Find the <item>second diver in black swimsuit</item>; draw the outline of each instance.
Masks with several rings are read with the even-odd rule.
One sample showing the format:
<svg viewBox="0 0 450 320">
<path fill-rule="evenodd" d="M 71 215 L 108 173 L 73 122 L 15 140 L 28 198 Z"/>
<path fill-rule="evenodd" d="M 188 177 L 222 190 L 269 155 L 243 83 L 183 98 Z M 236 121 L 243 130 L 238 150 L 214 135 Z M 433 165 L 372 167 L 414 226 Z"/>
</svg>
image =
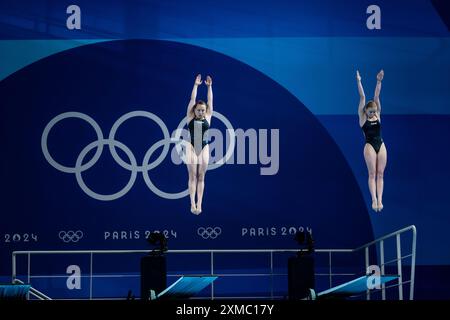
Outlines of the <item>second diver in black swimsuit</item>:
<svg viewBox="0 0 450 320">
<path fill-rule="evenodd" d="M 359 119 L 359 123 L 364 133 L 365 138 L 364 155 L 369 175 L 368 184 L 372 200 L 372 209 L 378 212 L 383 209 L 383 205 L 382 200 L 384 184 L 384 172 L 387 161 L 387 150 L 381 134 L 381 105 L 379 97 L 381 89 L 381 82 L 384 76 L 384 72 L 382 69 L 377 76 L 377 84 L 375 90 L 374 100 L 366 103 L 360 75 L 358 70 L 356 77 L 360 98 L 358 110 Z"/>
<path fill-rule="evenodd" d="M 204 82 L 208 88 L 208 99 L 207 103 L 200 100 L 196 100 L 198 86 L 203 83 L 200 73 L 195 80 L 187 110 L 187 123 L 191 137 L 190 141 L 187 145 L 186 156 L 186 162 L 189 174 L 189 182 L 188 182 L 192 213 L 198 215 L 202 212 L 202 204 L 205 182 L 205 175 L 208 167 L 209 159 L 209 148 L 207 136 L 207 132 L 210 126 L 213 110 L 212 78 L 209 75 Z M 197 203 L 195 200 L 197 195 Z"/>
</svg>

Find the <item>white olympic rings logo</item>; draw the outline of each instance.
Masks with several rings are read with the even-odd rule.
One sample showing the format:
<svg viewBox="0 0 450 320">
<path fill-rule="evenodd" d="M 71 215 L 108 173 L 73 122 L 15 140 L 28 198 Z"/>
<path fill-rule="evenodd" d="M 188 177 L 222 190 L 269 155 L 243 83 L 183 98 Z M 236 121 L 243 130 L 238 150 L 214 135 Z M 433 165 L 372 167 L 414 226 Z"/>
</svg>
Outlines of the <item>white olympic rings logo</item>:
<svg viewBox="0 0 450 320">
<path fill-rule="evenodd" d="M 197 234 L 203 238 L 204 239 L 216 239 L 222 232 L 221 228 L 219 227 L 214 227 L 216 228 L 209 227 L 205 228 L 203 227 L 199 227 L 197 230 Z"/>
<path fill-rule="evenodd" d="M 181 145 L 186 148 L 187 141 L 180 138 L 183 129 L 186 124 L 186 117 L 180 122 L 173 138 L 171 138 L 168 130 L 165 124 L 159 117 L 152 113 L 147 111 L 132 111 L 121 116 L 113 125 L 107 139 L 104 138 L 102 130 L 95 120 L 83 113 L 77 112 L 65 112 L 53 118 L 46 126 L 43 132 L 41 140 L 41 146 L 44 156 L 49 163 L 51 165 L 58 170 L 67 173 L 74 173 L 77 181 L 80 187 L 86 194 L 95 199 L 105 201 L 110 201 L 115 200 L 127 194 L 134 184 L 137 177 L 137 173 L 141 172 L 145 182 L 150 190 L 162 198 L 171 199 L 177 199 L 185 197 L 189 194 L 189 189 L 176 193 L 165 192 L 156 187 L 148 175 L 148 171 L 157 167 L 166 157 L 169 152 L 170 144 L 175 144 L 176 150 L 183 162 L 186 163 L 186 154 L 182 152 Z M 47 142 L 49 133 L 55 124 L 67 118 L 79 118 L 89 123 L 93 128 L 97 136 L 97 140 L 90 143 L 82 150 L 78 156 L 74 167 L 64 166 L 53 159 L 49 152 Z M 102 153 L 104 145 L 108 145 L 113 159 L 123 168 L 131 172 L 129 181 L 121 190 L 113 194 L 100 194 L 91 190 L 85 183 L 82 176 L 82 172 L 86 171 L 96 164 Z M 125 145 L 119 141 L 115 140 L 115 136 L 119 127 L 126 121 L 134 117 L 142 117 L 147 118 L 155 122 L 161 128 L 163 135 L 163 139 L 159 140 L 148 149 L 142 161 L 142 165 L 138 165 L 135 157 L 131 150 Z M 230 122 L 223 115 L 214 110 L 213 115 L 224 123 L 230 136 L 230 143 L 223 158 L 216 162 L 208 165 L 208 170 L 212 170 L 224 165 L 233 154 L 235 146 L 235 132 Z M 153 153 L 160 147 L 164 148 L 157 159 L 150 163 L 148 163 Z M 116 147 L 122 150 L 128 158 L 130 163 L 123 161 L 117 153 Z M 87 162 L 83 164 L 84 157 L 94 148 L 96 148 L 94 156 Z"/>
<path fill-rule="evenodd" d="M 78 242 L 83 237 L 83 233 L 81 230 L 73 231 L 69 230 L 71 231 L 60 231 L 58 235 L 60 236 L 58 237 L 66 243 L 71 242 Z"/>
</svg>

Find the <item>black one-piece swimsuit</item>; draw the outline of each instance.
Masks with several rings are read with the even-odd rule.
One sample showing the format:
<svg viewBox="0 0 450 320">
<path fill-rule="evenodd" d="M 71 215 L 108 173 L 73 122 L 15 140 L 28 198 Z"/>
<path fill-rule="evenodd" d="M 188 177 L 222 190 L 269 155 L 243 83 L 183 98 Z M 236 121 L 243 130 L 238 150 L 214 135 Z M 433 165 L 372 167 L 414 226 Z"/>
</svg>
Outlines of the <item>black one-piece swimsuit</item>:
<svg viewBox="0 0 450 320">
<path fill-rule="evenodd" d="M 210 126 L 207 120 L 205 119 L 197 119 L 193 118 L 188 124 L 191 139 L 191 143 L 194 148 L 196 153 L 199 154 L 208 143 L 207 132 Z M 196 139 L 199 139 L 199 142 L 201 141 L 201 145 L 200 146 L 200 142 L 196 147 L 195 142 Z M 199 137 L 198 137 L 194 134 L 199 133 L 201 132 L 201 136 Z"/>
<path fill-rule="evenodd" d="M 378 119 L 374 121 L 369 121 L 368 118 L 362 127 L 363 133 L 364 131 L 365 139 L 366 143 L 369 143 L 373 147 L 377 154 L 378 154 L 379 151 L 383 143 L 383 140 L 381 134 L 381 125 L 379 120 Z"/>
</svg>

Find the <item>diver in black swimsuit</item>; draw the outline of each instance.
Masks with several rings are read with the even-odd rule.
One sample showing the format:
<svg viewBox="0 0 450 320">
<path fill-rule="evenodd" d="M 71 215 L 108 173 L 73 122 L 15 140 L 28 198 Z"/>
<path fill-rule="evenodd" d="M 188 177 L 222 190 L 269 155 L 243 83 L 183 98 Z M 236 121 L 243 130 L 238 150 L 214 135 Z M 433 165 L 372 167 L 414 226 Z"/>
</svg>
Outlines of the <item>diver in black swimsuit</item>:
<svg viewBox="0 0 450 320">
<path fill-rule="evenodd" d="M 381 106 L 379 97 L 381 89 L 381 82 L 384 76 L 384 72 L 382 69 L 377 76 L 377 84 L 375 90 L 374 100 L 366 103 L 364 91 L 361 82 L 359 71 L 357 71 L 357 82 L 360 99 L 358 110 L 359 119 L 359 123 L 364 133 L 365 138 L 364 155 L 368 170 L 369 175 L 368 182 L 370 192 L 372 199 L 372 209 L 375 211 L 381 211 L 383 208 L 382 198 L 384 185 L 384 172 L 387 161 L 387 152 L 386 147 L 381 135 Z"/>
<path fill-rule="evenodd" d="M 201 74 L 196 77 L 187 111 L 187 122 L 191 138 L 191 143 L 187 145 L 186 156 L 186 162 L 189 174 L 189 191 L 191 203 L 191 212 L 197 215 L 202 212 L 202 204 L 205 181 L 205 176 L 209 161 L 209 148 L 207 136 L 207 132 L 210 126 L 213 110 L 212 78 L 209 75 L 204 82 L 208 88 L 208 103 L 200 100 L 196 100 L 198 86 L 202 84 Z M 197 194 L 197 202 L 194 201 Z"/>
</svg>

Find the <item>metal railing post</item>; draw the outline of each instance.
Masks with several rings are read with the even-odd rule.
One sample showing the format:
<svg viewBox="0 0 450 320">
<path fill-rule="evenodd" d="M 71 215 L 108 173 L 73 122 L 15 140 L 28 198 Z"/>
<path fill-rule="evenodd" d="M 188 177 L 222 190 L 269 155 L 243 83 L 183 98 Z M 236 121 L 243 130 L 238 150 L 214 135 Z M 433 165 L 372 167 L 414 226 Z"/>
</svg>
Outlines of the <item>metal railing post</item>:
<svg viewBox="0 0 450 320">
<path fill-rule="evenodd" d="M 381 240 L 380 243 L 380 254 L 381 272 L 381 276 L 384 276 L 385 274 L 384 256 L 384 240 Z M 386 290 L 384 282 L 382 285 L 382 300 L 386 300 Z"/>
<path fill-rule="evenodd" d="M 29 252 L 27 256 L 28 256 L 27 269 L 27 284 L 32 284 L 30 283 L 31 277 L 29 276 L 31 276 L 30 272 L 31 266 L 31 253 Z M 30 298 L 30 295 L 28 291 L 27 296 L 27 300 L 31 299 Z"/>
<path fill-rule="evenodd" d="M 403 300 L 403 291 L 402 272 L 401 253 L 401 247 L 400 234 L 397 234 L 396 237 L 397 257 L 397 268 L 399 279 L 398 278 L 399 290 L 399 300 Z"/>
<path fill-rule="evenodd" d="M 416 251 L 416 245 L 417 231 L 414 225 L 413 227 L 413 238 L 412 249 L 411 266 L 411 270 L 410 281 L 411 279 L 410 286 L 410 300 L 413 300 L 414 298 L 414 289 L 415 271 Z"/>
<path fill-rule="evenodd" d="M 366 275 L 370 264 L 369 263 L 369 247 L 366 247 L 365 250 L 365 267 L 366 265 L 365 273 Z M 369 300 L 370 300 L 370 293 L 369 289 L 367 289 L 366 294 L 366 299 Z"/>
<path fill-rule="evenodd" d="M 93 254 L 91 251 L 90 256 L 90 268 L 89 285 L 89 299 L 92 300 L 93 277 Z"/>
<path fill-rule="evenodd" d="M 16 264 L 16 255 L 13 251 L 12 256 L 12 283 L 14 283 L 16 279 L 17 275 Z"/>
<path fill-rule="evenodd" d="M 214 273 L 214 253 L 212 250 L 210 255 L 211 261 L 211 275 L 215 274 Z M 211 300 L 214 300 L 214 283 L 215 282 L 211 283 Z"/>
<path fill-rule="evenodd" d="M 331 289 L 332 286 L 332 275 L 331 260 L 331 252 L 329 252 L 329 285 Z"/>
<path fill-rule="evenodd" d="M 273 300 L 274 294 L 274 290 L 273 286 L 274 284 L 273 273 L 274 275 L 273 268 L 273 251 L 270 251 L 270 266 L 271 282 L 271 299 Z"/>
</svg>

